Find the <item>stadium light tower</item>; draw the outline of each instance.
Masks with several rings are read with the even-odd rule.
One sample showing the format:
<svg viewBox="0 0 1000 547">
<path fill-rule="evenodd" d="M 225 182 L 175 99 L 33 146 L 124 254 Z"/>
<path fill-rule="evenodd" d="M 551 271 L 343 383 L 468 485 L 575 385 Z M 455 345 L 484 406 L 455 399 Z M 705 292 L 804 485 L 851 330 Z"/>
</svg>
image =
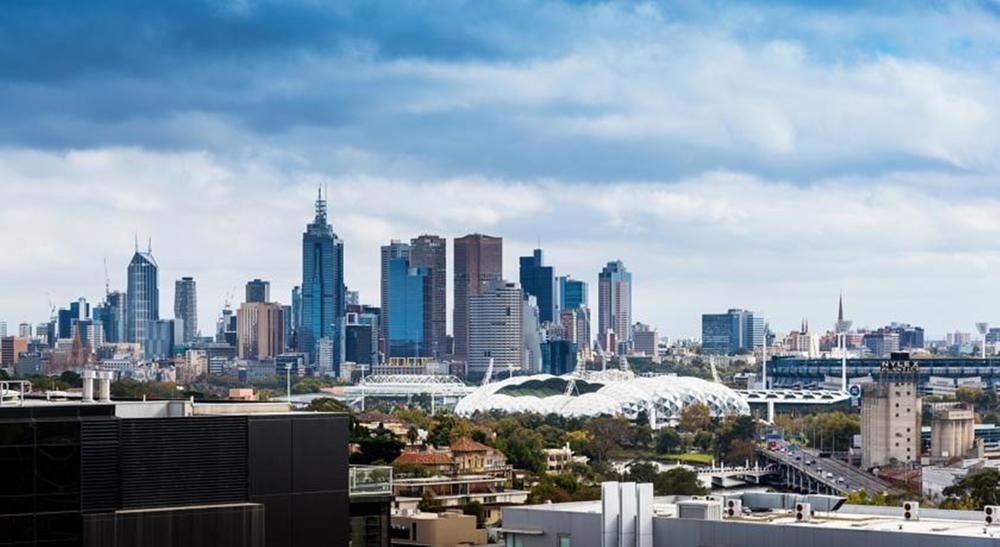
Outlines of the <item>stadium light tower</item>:
<svg viewBox="0 0 1000 547">
<path fill-rule="evenodd" d="M 977 330 L 981 336 L 982 340 L 981 345 L 981 356 L 984 361 L 986 358 L 986 335 L 990 325 L 986 322 L 978 322 L 975 324 Z"/>
</svg>

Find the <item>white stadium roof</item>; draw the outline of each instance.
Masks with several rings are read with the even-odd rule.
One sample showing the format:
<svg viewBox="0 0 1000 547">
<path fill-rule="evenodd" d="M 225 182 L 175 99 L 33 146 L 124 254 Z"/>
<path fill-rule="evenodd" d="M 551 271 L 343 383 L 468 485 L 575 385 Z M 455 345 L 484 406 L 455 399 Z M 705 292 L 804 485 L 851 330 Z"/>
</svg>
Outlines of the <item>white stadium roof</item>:
<svg viewBox="0 0 1000 547">
<path fill-rule="evenodd" d="M 498 411 L 512 413 L 523 412 L 560 415 L 568 417 L 589 417 L 601 415 L 620 415 L 634 420 L 640 411 L 655 408 L 657 422 L 675 421 L 679 419 L 681 410 L 686 405 L 697 402 L 705 403 L 713 416 L 721 416 L 749 414 L 749 407 L 745 399 L 726 386 L 697 378 L 668 375 L 645 377 L 629 377 L 612 380 L 606 377 L 580 377 L 571 375 L 557 376 L 541 374 L 528 376 L 517 376 L 482 386 L 459 401 L 454 410 L 460 415 L 470 416 L 478 412 Z M 567 382 L 581 380 L 591 384 L 603 384 L 597 391 L 575 395 L 563 393 L 547 396 L 529 394 L 513 395 L 499 392 L 505 388 L 518 386 L 533 381 L 545 381 L 558 378 Z"/>
</svg>

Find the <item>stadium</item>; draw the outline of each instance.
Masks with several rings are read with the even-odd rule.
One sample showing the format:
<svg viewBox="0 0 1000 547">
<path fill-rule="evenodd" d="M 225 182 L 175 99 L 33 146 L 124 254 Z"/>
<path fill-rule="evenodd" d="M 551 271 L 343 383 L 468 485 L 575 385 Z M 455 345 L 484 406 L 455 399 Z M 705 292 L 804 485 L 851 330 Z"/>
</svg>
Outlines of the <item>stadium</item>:
<svg viewBox="0 0 1000 547">
<path fill-rule="evenodd" d="M 637 377 L 629 373 L 608 370 L 604 373 L 592 373 L 584 376 L 574 375 L 557 376 L 546 374 L 513 377 L 481 386 L 458 402 L 454 412 L 463 416 L 493 412 L 555 414 L 567 417 L 590 417 L 602 415 L 623 416 L 633 420 L 644 410 L 654 423 L 673 423 L 679 420 L 681 411 L 687 404 L 702 403 L 708 407 L 712 416 L 718 417 L 749 414 L 750 410 L 745 399 L 726 386 L 697 378 L 666 375 Z"/>
</svg>

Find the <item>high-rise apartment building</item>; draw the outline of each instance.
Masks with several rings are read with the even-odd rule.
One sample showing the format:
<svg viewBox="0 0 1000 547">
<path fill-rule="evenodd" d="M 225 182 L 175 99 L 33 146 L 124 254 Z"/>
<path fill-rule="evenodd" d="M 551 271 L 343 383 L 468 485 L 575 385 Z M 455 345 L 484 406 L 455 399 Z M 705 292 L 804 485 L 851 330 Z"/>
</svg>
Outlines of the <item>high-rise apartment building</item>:
<svg viewBox="0 0 1000 547">
<path fill-rule="evenodd" d="M 99 318 L 103 324 L 105 341 L 109 343 L 120 343 L 126 341 L 126 293 L 118 291 L 112 291 L 107 293 L 102 308 L 101 313 Z"/>
<path fill-rule="evenodd" d="M 454 240 L 454 298 L 453 321 L 454 355 L 457 360 L 468 360 L 470 356 L 470 299 L 478 295 L 494 282 L 502 279 L 502 238 L 479 234 L 471 234 Z"/>
<path fill-rule="evenodd" d="M 430 310 L 430 330 L 428 355 L 438 359 L 443 358 L 447 353 L 447 239 L 435 235 L 424 234 L 410 240 L 410 266 L 418 268 L 429 268 L 430 286 L 429 304 Z"/>
<path fill-rule="evenodd" d="M 620 260 L 610 262 L 603 268 L 599 275 L 598 311 L 599 315 L 598 320 L 599 338 L 605 351 L 615 352 L 621 349 L 613 347 L 606 347 L 609 332 L 613 333 L 613 337 L 619 347 L 627 346 L 631 340 L 632 280 L 631 274 Z"/>
<path fill-rule="evenodd" d="M 147 335 L 143 345 L 144 355 L 150 359 L 167 359 L 173 356 L 175 348 L 183 343 L 183 321 L 179 319 L 160 319 L 147 323 Z"/>
<path fill-rule="evenodd" d="M 525 296 L 534 296 L 536 300 L 540 323 L 553 323 L 558 317 L 558 302 L 556 292 L 556 284 L 553 267 L 543 265 L 543 254 L 541 249 L 535 249 L 532 255 L 520 257 L 520 269 L 519 276 L 521 287 L 524 292 Z"/>
<path fill-rule="evenodd" d="M 658 348 L 658 338 L 657 331 L 649 325 L 639 322 L 632 326 L 633 352 L 637 354 L 656 358 L 658 355 L 657 346 Z"/>
<path fill-rule="evenodd" d="M 430 355 L 431 327 L 431 299 L 432 293 L 430 267 L 411 267 L 408 258 L 399 257 L 389 260 L 388 304 L 391 310 L 387 318 L 388 357 L 425 357 Z"/>
<path fill-rule="evenodd" d="M 297 340 L 299 351 L 308 354 L 311 362 L 317 362 L 317 346 L 322 338 L 329 341 L 329 359 L 316 369 L 318 373 L 324 375 L 339 375 L 339 367 L 344 355 L 344 319 L 346 307 L 346 287 L 344 281 L 343 242 L 334 232 L 327 220 L 327 203 L 320 192 L 315 205 L 315 219 L 308 225 L 303 237 L 302 325 Z"/>
<path fill-rule="evenodd" d="M 125 341 L 145 345 L 150 322 L 159 320 L 158 266 L 149 248 L 146 252 L 141 252 L 137 248 L 127 269 L 126 314 L 126 336 Z"/>
<path fill-rule="evenodd" d="M 18 336 L 22 338 L 29 339 L 33 338 L 33 329 L 31 323 L 20 323 L 18 329 Z"/>
<path fill-rule="evenodd" d="M 182 343 L 185 344 L 192 342 L 197 335 L 198 330 L 197 317 L 197 306 L 196 283 L 192 277 L 183 277 L 175 281 L 174 317 L 183 321 L 183 330 Z"/>
<path fill-rule="evenodd" d="M 585 305 L 573 308 L 565 308 L 560 311 L 560 320 L 563 339 L 573 342 L 580 353 L 580 359 L 587 361 L 591 358 L 591 333 L 590 310 Z"/>
<path fill-rule="evenodd" d="M 738 309 L 730 309 L 724 314 L 702 314 L 702 352 L 710 354 L 732 354 L 744 352 L 752 352 L 754 348 L 763 345 L 765 333 L 765 322 L 763 317 L 756 316 L 750 311 Z"/>
<path fill-rule="evenodd" d="M 28 350 L 28 341 L 25 337 L 5 336 L 0 336 L 0 367 L 4 367 L 8 368 L 12 367 L 18 363 L 20 354 Z"/>
<path fill-rule="evenodd" d="M 282 305 L 275 303 L 244 302 L 237 311 L 237 351 L 239 359 L 256 360 L 262 360 L 271 359 L 285 351 L 284 336 L 285 332 L 284 317 L 285 310 Z"/>
<path fill-rule="evenodd" d="M 245 289 L 245 302 L 252 303 L 263 303 L 270 302 L 270 282 L 256 278 L 246 283 Z"/>
<path fill-rule="evenodd" d="M 523 292 L 515 283 L 498 279 L 480 290 L 478 294 L 469 297 L 468 312 L 469 323 L 467 363 L 469 374 L 483 374 L 488 367 L 490 359 L 494 358 L 494 366 L 499 370 L 511 366 L 518 367 L 522 366 L 524 357 L 524 347 L 522 333 L 522 320 Z"/>
<path fill-rule="evenodd" d="M 392 314 L 389 294 L 390 272 L 390 266 L 393 260 L 402 259 L 408 262 L 410 257 L 410 245 L 399 240 L 391 240 L 389 244 L 380 247 L 380 306 L 384 320 L 380 327 L 380 339 L 379 348 L 382 353 L 389 356 L 389 336 L 388 332 Z"/>
<path fill-rule="evenodd" d="M 574 279 L 569 276 L 558 276 L 557 283 L 560 309 L 575 308 L 588 305 L 588 285 L 586 282 Z"/>
<path fill-rule="evenodd" d="M 0 337 L 7 336 L 7 330 L 8 330 L 6 321 L 0 321 Z"/>
</svg>

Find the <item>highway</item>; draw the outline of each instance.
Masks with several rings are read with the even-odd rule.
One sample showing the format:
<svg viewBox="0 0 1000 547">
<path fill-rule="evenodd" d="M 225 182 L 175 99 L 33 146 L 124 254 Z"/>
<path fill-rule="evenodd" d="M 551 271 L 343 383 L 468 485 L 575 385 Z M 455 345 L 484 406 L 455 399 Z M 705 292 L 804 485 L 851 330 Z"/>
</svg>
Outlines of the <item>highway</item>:
<svg viewBox="0 0 1000 547">
<path fill-rule="evenodd" d="M 831 457 L 819 458 L 818 451 L 802 448 L 785 451 L 760 450 L 762 454 L 772 460 L 796 469 L 812 478 L 836 489 L 844 492 L 864 489 L 870 494 L 885 492 L 889 494 L 898 494 L 902 491 L 871 475 L 840 460 Z M 841 477 L 845 478 L 842 483 L 837 480 Z M 828 472 L 833 477 L 827 477 Z"/>
</svg>

